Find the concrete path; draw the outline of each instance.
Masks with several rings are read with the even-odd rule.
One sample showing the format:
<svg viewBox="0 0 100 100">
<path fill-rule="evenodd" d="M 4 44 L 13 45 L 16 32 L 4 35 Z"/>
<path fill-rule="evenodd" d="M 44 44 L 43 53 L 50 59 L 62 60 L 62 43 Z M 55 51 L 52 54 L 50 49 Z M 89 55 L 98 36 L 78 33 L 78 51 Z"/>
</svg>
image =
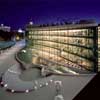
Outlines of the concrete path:
<svg viewBox="0 0 100 100">
<path fill-rule="evenodd" d="M 12 89 L 16 91 L 24 91 L 28 89 L 30 90 L 33 89 L 33 85 L 34 87 L 33 82 L 25 82 L 19 79 L 19 75 L 21 74 L 21 71 L 18 65 L 17 64 L 13 66 L 6 71 L 2 77 L 3 84 L 7 84 L 7 88 L 12 90 Z"/>
<path fill-rule="evenodd" d="M 48 84 L 49 84 L 51 79 L 48 78 L 47 80 L 41 79 L 43 80 L 39 80 L 35 81 L 37 80 L 27 81 L 22 81 L 19 77 L 22 73 L 22 71 L 19 64 L 18 63 L 17 61 L 16 63 L 6 70 L 2 76 L 2 82 L 5 88 L 8 89 L 13 90 L 14 93 L 14 91 L 19 92 L 26 92 L 24 91 L 28 92 L 35 89 L 36 88 L 41 88 L 43 84 L 45 87 L 47 83 Z M 16 52 L 22 48 L 23 46 L 24 48 L 24 41 L 20 41 L 22 42 L 17 43 L 15 46 L 8 50 L 6 51 L 9 51 L 2 54 L 1 55 L 2 58 L 0 59 L 4 60 L 5 59 L 12 54 L 16 54 L 14 53 Z M 38 74 L 40 74 L 39 72 Z"/>
<path fill-rule="evenodd" d="M 35 80 L 29 81 L 24 81 L 19 78 L 19 76 L 21 73 L 22 75 L 21 70 L 18 64 L 14 65 L 11 67 L 3 74 L 2 79 L 3 84 L 6 89 L 14 90 L 14 92 L 28 92 L 34 90 L 35 90 L 35 88 L 39 89 L 39 88 L 49 85 L 50 81 L 52 78 L 52 77 L 49 78 L 45 80 L 44 78 L 42 79 Z"/>
<path fill-rule="evenodd" d="M 1 75 L 1 74 L 5 72 L 12 66 L 16 64 L 18 64 L 15 59 L 14 60 L 15 56 L 15 53 L 19 51 L 23 46 L 25 46 L 24 40 L 23 40 L 19 42 L 18 42 L 12 47 L 7 50 L 4 50 L 6 51 L 1 54 L 0 55 L 0 77 Z M 19 66 L 20 65 L 18 65 L 18 66 Z"/>
</svg>

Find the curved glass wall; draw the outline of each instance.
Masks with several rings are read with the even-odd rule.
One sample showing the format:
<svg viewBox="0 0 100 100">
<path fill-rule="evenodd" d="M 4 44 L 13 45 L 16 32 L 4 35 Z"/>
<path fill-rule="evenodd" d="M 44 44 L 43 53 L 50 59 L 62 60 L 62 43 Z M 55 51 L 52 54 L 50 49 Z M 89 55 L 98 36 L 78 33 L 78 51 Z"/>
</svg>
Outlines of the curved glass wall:
<svg viewBox="0 0 100 100">
<path fill-rule="evenodd" d="M 98 28 L 98 69 L 100 72 L 100 25 Z"/>
<path fill-rule="evenodd" d="M 30 44 L 29 44 L 33 52 L 33 54 L 35 54 L 40 57 L 47 59 L 51 61 L 56 61 L 54 62 L 59 63 L 65 66 L 68 64 L 67 66 L 70 67 L 72 67 L 69 65 L 74 65 L 76 67 L 80 67 L 84 69 L 91 70 L 93 71 L 94 69 L 95 57 L 94 50 L 95 44 L 94 39 L 95 29 L 93 28 L 86 28 L 74 29 L 70 29 L 60 30 L 59 28 L 55 30 L 49 27 L 45 30 L 41 30 L 43 29 L 41 28 L 38 27 L 38 28 L 34 30 L 34 28 L 30 30 L 29 28 L 28 32 L 29 30 L 28 36 L 28 40 L 31 41 Z M 40 63 L 41 61 L 41 60 L 37 62 Z"/>
</svg>

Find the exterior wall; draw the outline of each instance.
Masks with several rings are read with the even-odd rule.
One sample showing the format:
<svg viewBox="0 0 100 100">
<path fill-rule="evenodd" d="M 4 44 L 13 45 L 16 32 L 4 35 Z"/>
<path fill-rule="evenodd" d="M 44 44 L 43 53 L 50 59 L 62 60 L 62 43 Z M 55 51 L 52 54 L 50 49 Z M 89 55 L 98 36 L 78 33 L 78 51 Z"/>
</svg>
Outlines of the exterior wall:
<svg viewBox="0 0 100 100">
<path fill-rule="evenodd" d="M 0 26 L 0 30 L 2 30 L 6 32 L 10 32 L 11 28 L 7 26 Z"/>
<path fill-rule="evenodd" d="M 67 27 L 68 26 L 54 27 L 39 27 L 35 28 L 29 27 L 27 29 L 28 33 L 27 38 L 28 36 L 28 42 L 33 53 L 34 54 L 43 59 L 41 59 L 38 63 L 50 66 L 51 64 L 47 62 L 49 61 L 51 61 L 53 62 L 52 65 L 59 64 L 60 64 L 66 67 L 73 66 L 78 68 L 85 69 L 92 71 L 97 71 L 97 52 L 96 54 L 97 48 L 97 43 L 96 38 L 97 40 L 96 31 L 96 26 L 82 25 L 78 25 L 78 28 L 77 26 L 73 26 Z"/>
<path fill-rule="evenodd" d="M 100 25 L 98 28 L 98 69 L 100 72 Z"/>
</svg>

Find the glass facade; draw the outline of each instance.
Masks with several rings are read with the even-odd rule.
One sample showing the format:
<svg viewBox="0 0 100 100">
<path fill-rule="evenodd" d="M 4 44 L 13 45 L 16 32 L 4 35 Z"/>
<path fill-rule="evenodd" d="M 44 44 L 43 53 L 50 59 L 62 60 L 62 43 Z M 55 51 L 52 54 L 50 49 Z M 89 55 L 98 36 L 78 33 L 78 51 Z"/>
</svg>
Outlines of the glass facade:
<svg viewBox="0 0 100 100">
<path fill-rule="evenodd" d="M 48 65 L 61 65 L 65 67 L 73 67 L 78 68 L 84 70 L 97 71 L 97 38 L 96 31 L 97 29 L 95 25 L 91 26 L 87 25 L 83 27 L 84 26 L 80 25 L 73 27 L 74 26 L 67 27 L 67 25 L 65 26 L 60 26 L 55 28 L 50 26 L 46 27 L 27 27 L 28 36 L 27 34 L 29 48 L 31 48 L 33 55 L 33 63 L 36 63 L 45 65 L 50 66 Z M 35 54 L 35 58 L 34 56 Z M 37 62 L 36 60 L 37 58 Z M 51 61 L 51 64 L 50 63 Z"/>
<path fill-rule="evenodd" d="M 98 69 L 100 72 L 100 26 L 98 26 Z"/>
</svg>

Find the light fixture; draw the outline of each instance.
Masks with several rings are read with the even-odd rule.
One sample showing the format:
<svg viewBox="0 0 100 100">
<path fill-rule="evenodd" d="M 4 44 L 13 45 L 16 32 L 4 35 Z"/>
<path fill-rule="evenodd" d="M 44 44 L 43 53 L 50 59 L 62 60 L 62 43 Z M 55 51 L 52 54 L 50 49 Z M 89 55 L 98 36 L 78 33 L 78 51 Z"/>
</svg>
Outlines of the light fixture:
<svg viewBox="0 0 100 100">
<path fill-rule="evenodd" d="M 5 84 L 4 87 L 7 87 L 9 85 Z"/>
<path fill-rule="evenodd" d="M 48 86 L 48 83 L 46 83 L 46 86 Z"/>
<path fill-rule="evenodd" d="M 40 84 L 40 87 L 42 87 L 42 84 Z"/>
<path fill-rule="evenodd" d="M 33 25 L 33 22 L 31 21 L 28 23 L 31 25 Z"/>
<path fill-rule="evenodd" d="M 11 92 L 14 92 L 14 90 L 11 90 Z"/>
<path fill-rule="evenodd" d="M 34 89 L 37 90 L 37 87 L 35 85 Z"/>
<path fill-rule="evenodd" d="M 28 90 L 24 91 L 27 93 L 30 91 Z"/>
<path fill-rule="evenodd" d="M 53 82 L 53 80 L 50 80 L 50 82 Z"/>
<path fill-rule="evenodd" d="M 3 84 L 3 82 L 0 83 Z"/>
</svg>

